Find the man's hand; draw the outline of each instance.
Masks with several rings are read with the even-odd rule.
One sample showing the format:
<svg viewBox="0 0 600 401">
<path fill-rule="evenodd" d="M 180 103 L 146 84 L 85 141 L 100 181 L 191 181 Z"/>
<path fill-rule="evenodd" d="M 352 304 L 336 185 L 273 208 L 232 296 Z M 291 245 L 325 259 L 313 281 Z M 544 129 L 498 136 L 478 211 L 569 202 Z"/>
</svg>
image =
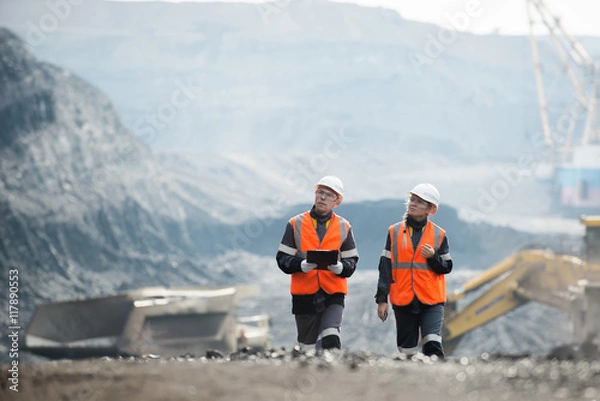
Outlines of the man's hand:
<svg viewBox="0 0 600 401">
<path fill-rule="evenodd" d="M 302 272 L 307 273 L 316 268 L 318 264 L 314 263 L 310 263 L 305 260 L 307 259 L 304 259 L 301 263 L 301 268 Z"/>
<path fill-rule="evenodd" d="M 381 302 L 383 303 L 379 303 L 378 306 L 377 310 L 378 316 L 382 321 L 383 322 L 387 319 L 388 315 L 388 303 L 386 302 Z"/>
<path fill-rule="evenodd" d="M 340 275 L 343 269 L 343 265 L 339 260 L 336 264 L 332 264 L 327 266 L 328 270 L 329 270 L 334 273 Z"/>
</svg>

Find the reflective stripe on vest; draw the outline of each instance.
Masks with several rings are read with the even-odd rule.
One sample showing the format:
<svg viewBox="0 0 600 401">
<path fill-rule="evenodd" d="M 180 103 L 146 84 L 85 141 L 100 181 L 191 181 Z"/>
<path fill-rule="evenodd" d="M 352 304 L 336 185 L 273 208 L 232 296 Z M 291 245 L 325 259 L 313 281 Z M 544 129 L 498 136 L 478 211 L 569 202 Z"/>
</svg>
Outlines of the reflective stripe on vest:
<svg viewBox="0 0 600 401">
<path fill-rule="evenodd" d="M 333 213 L 328 227 L 322 241 L 319 241 L 318 235 L 309 212 L 308 211 L 291 219 L 296 245 L 298 251 L 296 255 L 305 258 L 307 250 L 340 250 L 342 243 L 346 240 L 349 229 L 349 223 L 343 218 Z M 297 295 L 308 294 L 314 294 L 320 287 L 326 292 L 330 294 L 337 293 L 342 293 L 347 294 L 347 279 L 327 270 L 319 270 L 315 269 L 307 273 L 300 272 L 291 274 L 291 279 L 290 292 Z"/>
<path fill-rule="evenodd" d="M 391 241 L 391 250 L 390 255 L 392 267 L 392 282 L 390 288 L 390 302 L 395 305 L 408 305 L 412 300 L 415 294 L 422 303 L 429 304 L 434 304 L 445 302 L 446 298 L 445 276 L 438 274 L 431 270 L 421 252 L 422 244 L 430 244 L 435 250 L 439 249 L 446 232 L 429 220 L 424 228 L 417 250 L 413 250 L 412 241 L 404 222 L 398 223 L 388 228 Z"/>
</svg>

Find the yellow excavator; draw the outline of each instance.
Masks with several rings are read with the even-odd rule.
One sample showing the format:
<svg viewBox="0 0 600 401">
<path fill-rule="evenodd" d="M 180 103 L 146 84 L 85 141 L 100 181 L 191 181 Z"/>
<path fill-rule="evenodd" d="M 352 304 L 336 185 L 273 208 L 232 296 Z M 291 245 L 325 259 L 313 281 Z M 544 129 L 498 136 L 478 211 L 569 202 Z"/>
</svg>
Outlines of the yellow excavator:
<svg viewBox="0 0 600 401">
<path fill-rule="evenodd" d="M 532 249 L 519 251 L 486 270 L 466 283 L 460 288 L 447 295 L 443 332 L 445 350 L 450 356 L 465 334 L 531 301 L 543 303 L 567 311 L 573 320 L 574 333 L 574 342 L 581 344 L 594 344 L 597 348 L 600 339 L 600 216 L 582 216 L 580 220 L 585 227 L 584 243 L 585 249 L 584 259 L 571 255 L 560 255 L 547 250 Z M 468 294 L 477 290 L 484 292 L 460 311 L 457 304 Z"/>
</svg>

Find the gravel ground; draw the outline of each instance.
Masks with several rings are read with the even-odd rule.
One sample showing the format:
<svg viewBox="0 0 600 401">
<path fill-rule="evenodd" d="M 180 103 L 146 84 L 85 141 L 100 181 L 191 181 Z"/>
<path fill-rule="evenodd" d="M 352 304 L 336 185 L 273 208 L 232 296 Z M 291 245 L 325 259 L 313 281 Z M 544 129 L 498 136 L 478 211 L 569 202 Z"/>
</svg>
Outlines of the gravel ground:
<svg viewBox="0 0 600 401">
<path fill-rule="evenodd" d="M 213 354 L 202 357 L 191 356 L 167 359 L 150 356 L 142 358 L 106 358 L 71 361 L 67 360 L 19 365 L 18 394 L 10 389 L 11 383 L 7 365 L 2 365 L 1 373 L 0 400 L 123 400 L 142 401 L 161 400 L 335 400 L 411 400 L 424 399 L 433 401 L 524 400 L 577 400 L 600 401 L 600 360 L 551 359 L 546 357 L 497 357 L 484 354 L 477 358 L 449 358 L 444 361 L 432 360 L 426 357 L 417 357 L 410 360 L 398 356 L 391 357 L 351 351 L 327 352 L 316 355 L 295 350 L 278 349 L 265 353 L 248 350 L 228 355 Z"/>
</svg>

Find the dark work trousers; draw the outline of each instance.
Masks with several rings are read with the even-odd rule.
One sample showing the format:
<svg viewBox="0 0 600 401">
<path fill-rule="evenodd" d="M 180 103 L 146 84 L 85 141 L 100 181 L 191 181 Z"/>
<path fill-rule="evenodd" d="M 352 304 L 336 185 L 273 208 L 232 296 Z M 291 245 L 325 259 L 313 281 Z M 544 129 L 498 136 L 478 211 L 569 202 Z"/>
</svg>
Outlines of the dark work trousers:
<svg viewBox="0 0 600 401">
<path fill-rule="evenodd" d="M 399 306 L 393 305 L 394 314 L 396 319 L 397 341 L 398 351 L 405 354 L 410 355 L 416 354 L 419 350 L 419 341 L 421 338 L 421 346 L 423 354 L 430 356 L 435 355 L 443 359 L 444 355 L 442 344 L 441 333 L 443 321 L 444 304 L 430 305 L 425 305 L 416 300 L 406 306 Z"/>
<path fill-rule="evenodd" d="M 304 346 L 314 344 L 317 350 L 322 349 L 341 348 L 340 328 L 342 323 L 343 313 L 343 305 L 333 304 L 326 307 L 319 312 L 314 314 L 302 315 L 295 315 L 298 336 L 297 341 Z"/>
</svg>

